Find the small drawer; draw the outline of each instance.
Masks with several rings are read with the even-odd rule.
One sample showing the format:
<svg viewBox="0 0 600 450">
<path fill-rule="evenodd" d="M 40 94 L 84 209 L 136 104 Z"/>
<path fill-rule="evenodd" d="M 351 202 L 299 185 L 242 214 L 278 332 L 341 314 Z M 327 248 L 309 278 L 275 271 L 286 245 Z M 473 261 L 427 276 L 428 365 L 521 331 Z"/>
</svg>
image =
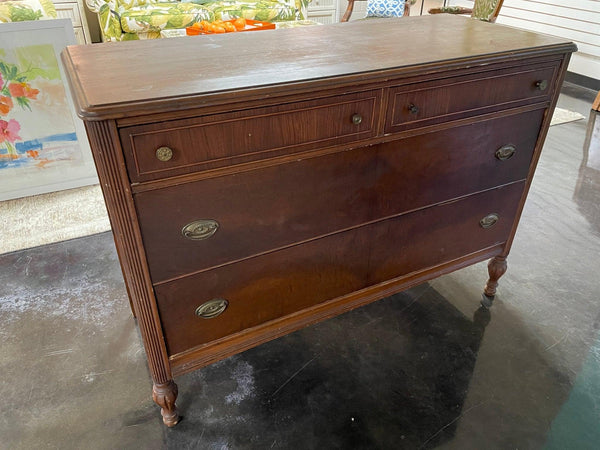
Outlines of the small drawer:
<svg viewBox="0 0 600 450">
<path fill-rule="evenodd" d="M 525 178 L 528 172 L 544 110 L 532 111 L 390 142 L 367 148 L 362 148 L 250 171 L 136 194 L 135 199 L 152 280 L 156 283 L 359 225 Z"/>
<path fill-rule="evenodd" d="M 370 137 L 376 133 L 376 122 L 375 111 L 379 109 L 380 91 L 370 91 L 329 98 L 223 114 L 157 124 L 128 127 L 120 131 L 131 181 L 145 181 L 190 172 L 227 166 L 347 142 Z"/>
<path fill-rule="evenodd" d="M 308 11 L 307 16 L 308 19 L 321 24 L 326 25 L 335 23 L 337 18 L 335 10 L 317 9 L 316 10 Z"/>
<path fill-rule="evenodd" d="M 539 65 L 520 68 L 505 69 L 487 77 L 477 76 L 450 78 L 441 82 L 402 86 L 390 89 L 385 129 L 387 133 L 402 131 L 419 126 L 425 126 L 472 116 L 523 104 L 548 101 L 557 76 L 558 64 L 544 66 Z"/>
<path fill-rule="evenodd" d="M 72 3 L 54 3 L 58 18 L 64 18 L 71 19 L 72 23 L 74 27 L 78 27 L 82 26 L 80 11 L 77 3 L 76 2 Z"/>
<path fill-rule="evenodd" d="M 268 254 L 155 286 L 155 291 L 169 355 L 173 355 L 197 346 L 293 313 L 309 307 L 394 278 L 431 267 L 504 242 L 509 235 L 524 186 L 523 181 L 511 185 L 471 196 L 456 202 L 443 204 L 391 219 L 382 221 Z M 495 213 L 499 220 L 489 228 L 481 227 L 481 220 Z"/>
<path fill-rule="evenodd" d="M 310 15 L 311 10 L 318 9 L 328 9 L 335 8 L 336 4 L 336 0 L 312 0 L 308 7 L 308 11 Z"/>
<path fill-rule="evenodd" d="M 82 45 L 86 44 L 85 35 L 83 28 L 84 27 L 75 27 L 74 30 L 75 37 L 78 44 Z"/>
</svg>

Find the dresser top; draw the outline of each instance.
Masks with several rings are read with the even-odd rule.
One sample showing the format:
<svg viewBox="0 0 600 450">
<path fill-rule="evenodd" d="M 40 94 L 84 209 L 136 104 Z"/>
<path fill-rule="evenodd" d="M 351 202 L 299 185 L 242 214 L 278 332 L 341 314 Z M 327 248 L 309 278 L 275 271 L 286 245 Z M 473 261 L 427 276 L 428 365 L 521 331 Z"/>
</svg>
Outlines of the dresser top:
<svg viewBox="0 0 600 450">
<path fill-rule="evenodd" d="M 308 91 L 325 85 L 330 88 L 337 83 L 360 83 L 366 73 L 373 79 L 435 71 L 443 67 L 465 67 L 473 64 L 480 65 L 527 56 L 555 54 L 576 51 L 575 45 L 563 39 L 446 14 L 395 19 L 384 19 L 266 31 L 89 45 L 67 47 L 62 56 L 80 116 L 92 120 L 182 109 L 216 101 L 226 93 L 240 100 L 276 95 L 280 92 Z"/>
</svg>

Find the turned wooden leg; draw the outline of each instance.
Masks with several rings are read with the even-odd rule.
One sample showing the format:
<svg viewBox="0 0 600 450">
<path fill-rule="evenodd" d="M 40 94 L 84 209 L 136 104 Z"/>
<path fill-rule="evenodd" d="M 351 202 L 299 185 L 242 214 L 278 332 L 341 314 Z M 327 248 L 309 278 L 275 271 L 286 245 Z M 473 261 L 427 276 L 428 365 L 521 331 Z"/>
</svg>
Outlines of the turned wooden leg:
<svg viewBox="0 0 600 450">
<path fill-rule="evenodd" d="M 171 379 L 167 383 L 159 384 L 153 384 L 153 401 L 160 406 L 164 424 L 169 427 L 173 427 L 178 423 L 179 419 L 175 403 L 178 393 L 177 385 Z"/>
<path fill-rule="evenodd" d="M 494 299 L 499 278 L 506 272 L 507 266 L 506 257 L 502 256 L 496 256 L 489 261 L 488 268 L 489 278 L 485 286 L 481 304 L 487 308 L 491 307 Z"/>
</svg>

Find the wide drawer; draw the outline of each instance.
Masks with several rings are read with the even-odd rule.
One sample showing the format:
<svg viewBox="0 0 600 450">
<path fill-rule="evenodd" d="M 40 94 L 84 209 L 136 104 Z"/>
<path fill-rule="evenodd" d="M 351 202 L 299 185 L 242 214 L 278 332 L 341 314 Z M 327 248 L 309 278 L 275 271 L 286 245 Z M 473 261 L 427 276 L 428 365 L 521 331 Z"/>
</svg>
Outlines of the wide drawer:
<svg viewBox="0 0 600 450">
<path fill-rule="evenodd" d="M 521 104 L 548 101 L 558 72 L 558 63 L 507 69 L 491 73 L 487 76 L 481 75 L 451 78 L 441 81 L 401 86 L 390 89 L 385 129 L 387 133 L 403 131 L 407 129 L 473 116 Z"/>
<path fill-rule="evenodd" d="M 140 193 L 135 197 L 143 239 L 153 282 L 160 282 L 320 236 L 525 178 L 527 174 L 544 110 L 523 113 L 373 146 L 231 175 Z M 218 228 L 213 235 L 208 221 L 204 239 L 194 239 L 184 236 L 183 229 L 189 224 L 201 220 L 217 222 Z M 499 160 L 495 153 L 508 145 L 517 150 L 510 159 Z"/>
<path fill-rule="evenodd" d="M 503 242 L 508 239 L 524 186 L 524 181 L 507 186 L 369 225 L 201 273 L 154 287 L 168 351 L 172 355 L 228 335 L 381 282 L 440 264 Z M 492 227 L 484 228 L 479 221 L 493 213 L 500 219 Z M 213 318 L 199 317 L 196 312 L 201 305 L 205 313 Z M 215 300 L 214 307 L 205 304 Z"/>
<path fill-rule="evenodd" d="M 125 153 L 131 181 L 145 181 L 195 171 L 221 167 L 289 153 L 371 137 L 376 133 L 376 112 L 379 108 L 380 90 L 342 95 L 335 97 L 242 111 L 148 125 L 130 127 L 119 130 Z"/>
</svg>

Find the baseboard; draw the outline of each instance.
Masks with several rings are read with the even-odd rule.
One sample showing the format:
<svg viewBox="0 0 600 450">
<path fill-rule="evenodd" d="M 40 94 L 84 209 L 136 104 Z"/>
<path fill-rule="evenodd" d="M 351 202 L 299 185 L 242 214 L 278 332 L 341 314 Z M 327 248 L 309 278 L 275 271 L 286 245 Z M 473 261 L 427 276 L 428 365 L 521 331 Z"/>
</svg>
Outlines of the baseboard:
<svg viewBox="0 0 600 450">
<path fill-rule="evenodd" d="M 565 81 L 596 91 L 600 91 L 600 79 L 597 79 L 586 76 L 572 72 L 567 71 Z"/>
</svg>

